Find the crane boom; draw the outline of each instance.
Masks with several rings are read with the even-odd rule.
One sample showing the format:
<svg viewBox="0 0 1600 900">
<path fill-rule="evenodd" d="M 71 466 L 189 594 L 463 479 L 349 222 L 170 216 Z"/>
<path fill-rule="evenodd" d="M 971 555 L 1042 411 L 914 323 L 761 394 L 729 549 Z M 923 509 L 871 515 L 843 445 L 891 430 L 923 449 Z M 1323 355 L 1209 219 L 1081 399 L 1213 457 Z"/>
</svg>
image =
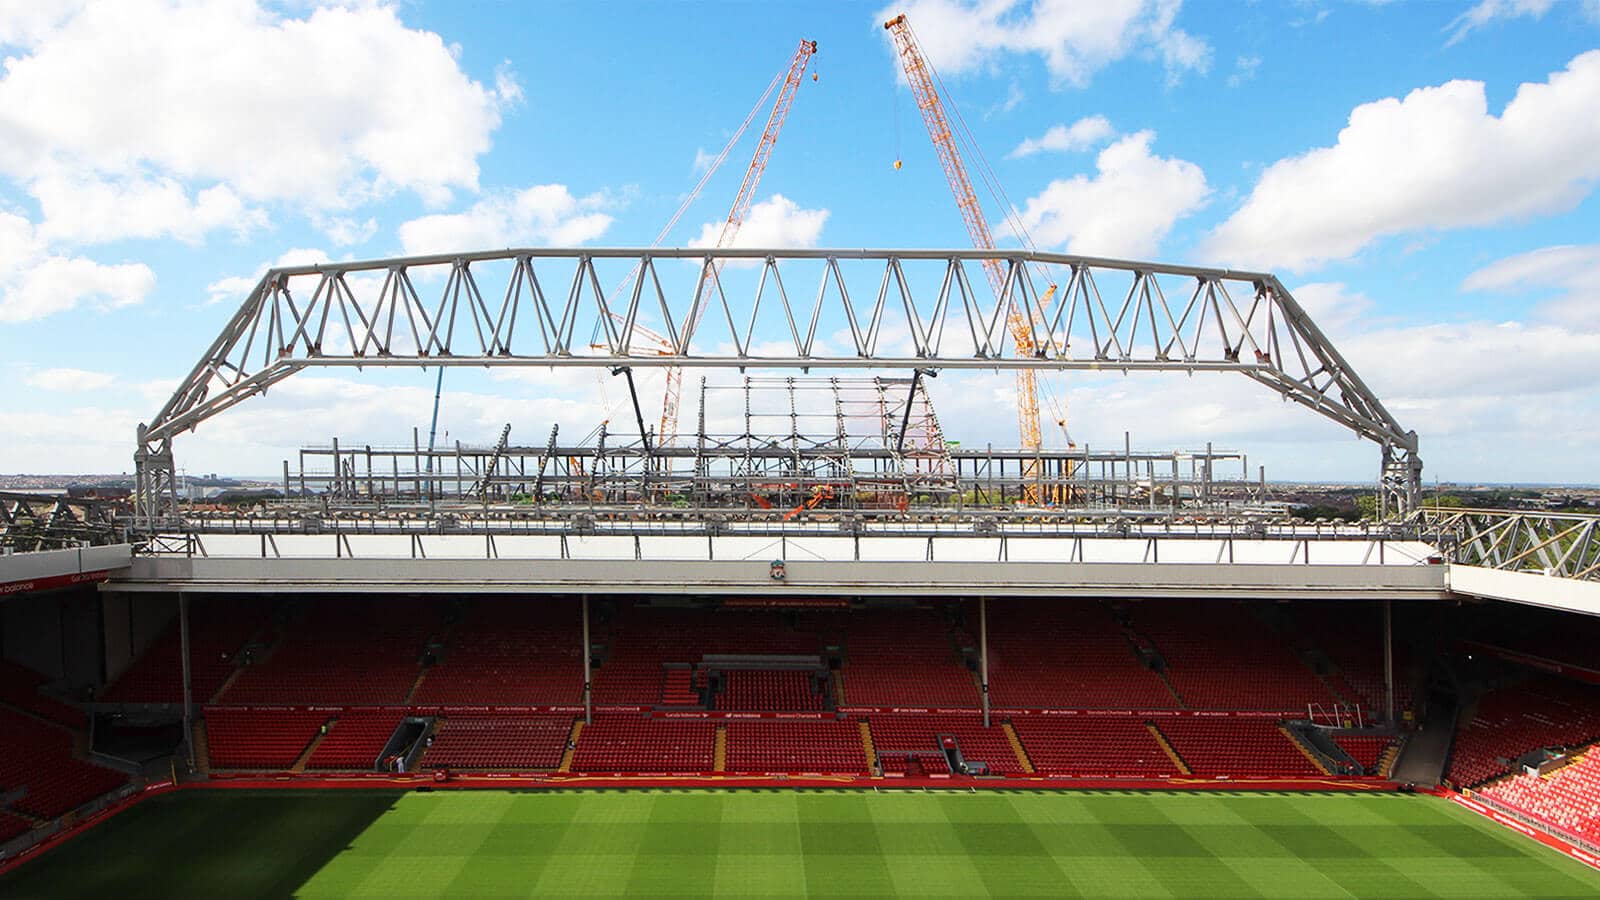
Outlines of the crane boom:
<svg viewBox="0 0 1600 900">
<path fill-rule="evenodd" d="M 995 243 L 962 159 L 955 137 L 936 88 L 932 72 L 905 17 L 902 13 L 885 23 L 885 29 L 890 32 L 907 79 L 972 242 L 977 249 L 995 250 Z M 1019 433 L 1022 449 L 1036 451 L 1042 447 L 1036 379 L 1033 370 L 1020 369 L 1016 372 Z M 1030 312 L 1013 298 L 1008 302 L 1007 321 L 1019 357 L 1033 357 L 1038 353 Z M 1001 296 L 1005 286 L 1005 275 L 998 260 L 985 259 L 982 266 L 997 298 Z M 1024 497 L 1031 502 L 1038 502 L 1038 492 L 1030 477 L 1024 487 Z"/>
<path fill-rule="evenodd" d="M 731 245 L 750 210 L 756 191 L 809 62 L 818 49 L 814 40 L 802 40 L 792 60 L 764 130 L 729 214 L 720 231 L 716 247 L 721 248 Z M 666 383 L 657 442 L 659 447 L 670 447 L 676 442 L 683 373 L 679 366 L 666 369 Z M 695 305 L 695 313 L 685 330 L 691 332 L 697 326 L 715 290 L 713 279 L 708 272 Z"/>
</svg>

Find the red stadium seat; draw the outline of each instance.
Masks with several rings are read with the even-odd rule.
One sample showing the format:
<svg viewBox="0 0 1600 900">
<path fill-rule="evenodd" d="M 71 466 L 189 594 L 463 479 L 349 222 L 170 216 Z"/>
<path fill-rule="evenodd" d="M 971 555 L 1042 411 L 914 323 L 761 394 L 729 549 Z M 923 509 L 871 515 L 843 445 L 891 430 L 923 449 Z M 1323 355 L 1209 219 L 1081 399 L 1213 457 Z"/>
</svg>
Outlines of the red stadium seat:
<svg viewBox="0 0 1600 900">
<path fill-rule="evenodd" d="M 493 769 L 527 771 L 555 770 L 559 765 L 573 724 L 572 716 L 489 714 L 452 715 L 443 720 L 422 760 L 422 766 L 455 769 Z"/>
<path fill-rule="evenodd" d="M 738 773 L 772 774 L 779 773 L 868 774 L 859 728 L 854 722 L 831 721 L 735 720 L 727 723 L 727 771 Z"/>
<path fill-rule="evenodd" d="M 581 733 L 573 760 L 573 769 L 580 772 L 609 773 L 647 772 L 656 773 L 676 772 L 695 773 L 712 771 L 716 724 L 708 720 L 666 720 L 645 718 L 637 714 L 611 713 L 598 715 Z"/>
<path fill-rule="evenodd" d="M 73 754 L 74 734 L 61 727 L 45 723 L 0 707 L 0 794 L 25 788 L 25 794 L 12 805 L 16 810 L 47 819 L 58 817 L 125 784 L 128 779 L 122 773 L 77 759 Z"/>
</svg>

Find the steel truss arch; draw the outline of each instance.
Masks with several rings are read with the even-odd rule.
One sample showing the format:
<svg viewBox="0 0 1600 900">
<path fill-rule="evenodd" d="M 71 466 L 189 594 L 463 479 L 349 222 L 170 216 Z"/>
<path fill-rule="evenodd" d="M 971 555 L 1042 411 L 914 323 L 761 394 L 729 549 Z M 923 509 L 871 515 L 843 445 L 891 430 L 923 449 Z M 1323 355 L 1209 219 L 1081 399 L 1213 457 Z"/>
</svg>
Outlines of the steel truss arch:
<svg viewBox="0 0 1600 900">
<path fill-rule="evenodd" d="M 304 369 L 448 366 L 545 366 L 915 370 L 944 369 L 1133 372 L 1233 372 L 1244 376 L 1380 445 L 1380 504 L 1385 515 L 1415 508 L 1421 473 L 1417 435 L 1400 424 L 1274 274 L 1012 250 L 524 248 L 273 268 L 266 272 L 159 413 L 137 433 L 138 514 L 147 523 L 176 511 L 172 438 Z M 1012 303 L 1028 311 L 1035 355 L 1018 356 L 1005 314 Z M 1005 272 L 999 297 L 974 287 L 970 268 L 994 262 Z M 634 267 L 639 272 L 626 296 L 606 296 L 599 285 Z M 644 335 L 649 328 L 667 337 L 668 349 Z"/>
</svg>

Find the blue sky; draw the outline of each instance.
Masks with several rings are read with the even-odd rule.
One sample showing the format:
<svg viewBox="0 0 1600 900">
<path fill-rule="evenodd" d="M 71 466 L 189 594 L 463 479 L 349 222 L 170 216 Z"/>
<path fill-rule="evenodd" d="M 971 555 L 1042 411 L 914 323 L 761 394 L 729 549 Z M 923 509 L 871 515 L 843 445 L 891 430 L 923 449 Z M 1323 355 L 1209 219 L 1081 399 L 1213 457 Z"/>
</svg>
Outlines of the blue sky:
<svg viewBox="0 0 1600 900">
<path fill-rule="evenodd" d="M 803 83 L 740 242 L 755 246 L 962 247 L 968 240 L 881 25 L 886 12 L 906 10 L 943 81 L 1040 250 L 1266 268 L 1276 271 L 1404 423 L 1420 432 L 1429 480 L 1598 482 L 1591 449 L 1600 441 L 1600 199 L 1600 1 L 1489 0 L 1479 3 L 1194 2 L 1122 0 L 1082 3 L 733 4 L 185 3 L 0 3 L 0 436 L 0 472 L 115 472 L 130 469 L 135 424 L 153 415 L 268 264 L 506 245 L 648 245 L 803 36 L 818 41 L 814 80 Z M 1166 449 L 1215 444 L 1245 451 L 1274 478 L 1370 479 L 1377 450 L 1238 379 L 1054 378 L 1078 442 Z M 301 375 L 178 440 L 179 464 L 188 470 L 269 474 L 301 442 L 407 443 L 431 407 L 431 374 L 352 377 Z M 506 378 L 452 372 L 440 421 L 452 440 L 491 443 L 506 420 L 520 439 L 537 442 L 558 419 L 565 434 L 585 434 L 623 394 L 585 374 Z M 969 443 L 1016 443 L 1010 377 L 948 374 L 931 387 L 948 433 Z M 724 219 L 756 138 L 752 129 L 666 243 L 699 242 Z M 660 393 L 655 377 L 643 381 L 649 407 Z"/>
</svg>

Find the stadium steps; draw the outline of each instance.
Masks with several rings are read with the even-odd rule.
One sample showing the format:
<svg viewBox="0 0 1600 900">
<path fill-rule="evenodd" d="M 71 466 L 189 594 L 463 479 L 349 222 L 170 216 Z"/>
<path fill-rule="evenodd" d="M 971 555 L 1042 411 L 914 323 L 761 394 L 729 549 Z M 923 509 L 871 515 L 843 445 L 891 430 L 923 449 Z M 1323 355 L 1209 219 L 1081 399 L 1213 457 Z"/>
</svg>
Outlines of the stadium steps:
<svg viewBox="0 0 1600 900">
<path fill-rule="evenodd" d="M 834 691 L 838 706 L 848 706 L 843 669 L 836 669 L 831 673 L 834 685 Z"/>
<path fill-rule="evenodd" d="M 1297 750 L 1314 766 L 1324 775 L 1333 776 L 1332 772 L 1321 755 L 1308 746 L 1301 736 L 1281 724 L 1278 729 L 1281 734 L 1294 745 Z"/>
<path fill-rule="evenodd" d="M 1001 723 L 1001 727 L 1005 734 L 1016 757 L 1017 762 L 1022 771 L 1027 774 L 1035 774 L 1035 768 L 1011 722 L 1006 721 Z"/>
<path fill-rule="evenodd" d="M 862 745 L 869 772 L 876 773 L 880 771 L 879 764 L 869 723 L 865 719 L 857 722 Z"/>
<path fill-rule="evenodd" d="M 288 629 L 281 629 L 271 626 L 264 626 L 262 630 L 253 635 L 240 647 L 240 651 L 254 643 L 260 643 L 264 646 L 262 652 L 254 658 L 250 666 L 242 665 L 235 665 L 234 669 L 206 702 L 210 704 L 219 704 L 236 681 L 252 666 L 258 666 L 270 661 L 285 641 Z M 235 660 L 241 658 L 236 651 Z"/>
<path fill-rule="evenodd" d="M 713 771 L 718 772 L 726 771 L 727 753 L 727 725 L 719 724 L 716 728 L 714 741 L 713 756 Z"/>
<path fill-rule="evenodd" d="M 210 777 L 209 744 L 205 721 L 203 718 L 197 718 L 192 722 L 191 735 L 191 745 L 194 750 L 195 763 L 198 773 L 203 777 Z"/>
<path fill-rule="evenodd" d="M 304 772 L 310 759 L 320 745 L 337 726 L 338 717 L 332 717 L 324 723 L 324 727 L 320 729 L 289 769 L 290 773 L 299 774 Z"/>
<path fill-rule="evenodd" d="M 557 771 L 564 773 L 570 772 L 579 739 L 586 723 L 582 718 L 576 718 L 570 731 L 567 743 L 562 755 Z"/>
<path fill-rule="evenodd" d="M 1193 775 L 1192 771 L 1157 725 L 1152 722 L 1146 722 L 1146 728 L 1181 774 L 1186 775 Z"/>
<path fill-rule="evenodd" d="M 1122 634 L 1134 656 L 1142 659 L 1147 652 L 1162 661 L 1160 667 L 1148 666 L 1148 670 L 1158 677 L 1178 708 L 1187 709 L 1188 705 L 1167 674 L 1165 656 L 1151 638 L 1128 623 L 1119 620 Z"/>
<path fill-rule="evenodd" d="M 426 667 L 419 670 L 406 695 L 403 702 L 406 704 L 411 704 L 421 687 L 425 678 L 430 670 Z"/>
<path fill-rule="evenodd" d="M 1332 677 L 1333 673 L 1315 673 L 1320 681 L 1329 692 L 1342 706 L 1351 707 L 1358 705 L 1347 696 L 1336 684 Z"/>
<path fill-rule="evenodd" d="M 684 708 L 704 708 L 704 701 L 694 687 L 694 669 L 688 664 L 675 664 L 669 663 L 664 666 L 662 685 L 659 702 L 663 707 Z"/>
<path fill-rule="evenodd" d="M 208 697 L 204 702 L 211 703 L 216 703 L 243 673 L 246 667 L 241 665 L 236 665 L 209 699 Z"/>
<path fill-rule="evenodd" d="M 1188 705 L 1182 696 L 1173 684 L 1165 670 L 1156 672 L 1162 683 L 1173 698 L 1179 708 L 1183 709 L 1187 709 Z"/>
<path fill-rule="evenodd" d="M 1378 764 L 1378 773 L 1381 777 L 1388 778 L 1392 775 L 1394 767 L 1405 741 L 1402 736 L 1402 739 L 1395 741 L 1388 746 L 1380 756 Z"/>
</svg>

